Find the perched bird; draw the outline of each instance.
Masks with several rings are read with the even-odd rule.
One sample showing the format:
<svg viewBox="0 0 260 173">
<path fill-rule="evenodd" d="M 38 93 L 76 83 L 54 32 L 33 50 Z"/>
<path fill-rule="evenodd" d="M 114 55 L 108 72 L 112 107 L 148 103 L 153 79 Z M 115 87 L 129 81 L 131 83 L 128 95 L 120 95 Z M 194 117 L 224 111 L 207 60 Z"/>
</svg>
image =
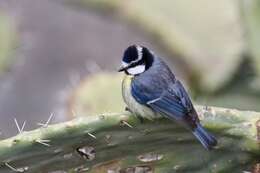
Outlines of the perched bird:
<svg viewBox="0 0 260 173">
<path fill-rule="evenodd" d="M 134 114 L 145 118 L 152 119 L 163 116 L 171 120 L 176 121 L 182 124 L 187 128 L 190 129 L 195 136 L 201 143 L 208 150 L 217 145 L 217 141 L 214 136 L 213 136 L 204 129 L 200 123 L 197 113 L 188 94 L 180 81 L 176 79 L 175 75 L 171 71 L 164 61 L 147 48 L 139 45 L 131 45 L 125 50 L 122 61 L 122 65 L 118 71 L 121 72 L 125 72 L 126 75 L 122 83 L 122 95 L 128 109 Z"/>
</svg>

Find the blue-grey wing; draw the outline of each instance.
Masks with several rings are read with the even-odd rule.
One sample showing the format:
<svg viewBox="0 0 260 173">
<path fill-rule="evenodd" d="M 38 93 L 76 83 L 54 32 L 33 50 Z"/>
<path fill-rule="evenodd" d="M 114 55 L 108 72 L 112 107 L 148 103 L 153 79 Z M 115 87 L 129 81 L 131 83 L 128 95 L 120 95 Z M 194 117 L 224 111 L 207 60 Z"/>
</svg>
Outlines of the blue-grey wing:
<svg viewBox="0 0 260 173">
<path fill-rule="evenodd" d="M 176 80 L 176 82 L 170 87 L 173 92 L 175 92 L 175 95 L 180 99 L 181 103 L 185 108 L 189 112 L 193 111 L 193 105 L 191 100 L 188 94 L 180 81 Z"/>
<path fill-rule="evenodd" d="M 132 83 L 132 94 L 135 99 L 140 103 L 146 105 L 155 111 L 160 113 L 171 119 L 178 120 L 182 119 L 187 116 L 188 116 L 188 114 L 194 110 L 192 103 L 189 97 L 182 84 L 177 80 L 170 82 L 170 86 L 169 84 L 166 89 L 154 89 L 158 91 L 146 89 L 151 87 L 149 87 L 139 86 L 138 83 Z"/>
<path fill-rule="evenodd" d="M 205 148 L 210 149 L 217 144 L 217 140 L 200 125 L 199 120 L 197 114 L 187 93 L 182 84 L 177 80 L 173 80 L 168 83 L 167 88 L 158 87 L 156 83 L 143 83 L 139 81 L 135 82 L 132 82 L 132 95 L 139 103 L 144 104 L 154 110 L 154 111 L 159 113 L 172 120 L 176 120 L 182 123 L 186 127 L 192 131 L 192 132 Z M 158 85 L 161 86 L 163 85 Z"/>
</svg>

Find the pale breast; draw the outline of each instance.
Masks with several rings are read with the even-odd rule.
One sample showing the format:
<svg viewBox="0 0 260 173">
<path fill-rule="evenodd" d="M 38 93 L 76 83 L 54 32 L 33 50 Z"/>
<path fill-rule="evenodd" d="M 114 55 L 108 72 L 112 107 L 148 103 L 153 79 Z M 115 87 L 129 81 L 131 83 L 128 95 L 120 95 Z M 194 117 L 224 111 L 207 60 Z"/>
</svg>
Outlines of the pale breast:
<svg viewBox="0 0 260 173">
<path fill-rule="evenodd" d="M 124 101 L 127 105 L 130 110 L 135 114 L 139 116 L 141 116 L 148 119 L 153 119 L 159 117 L 161 117 L 149 108 L 149 107 L 142 105 L 135 100 L 131 93 L 131 82 L 134 76 L 126 75 L 123 80 L 122 85 L 122 93 Z"/>
</svg>

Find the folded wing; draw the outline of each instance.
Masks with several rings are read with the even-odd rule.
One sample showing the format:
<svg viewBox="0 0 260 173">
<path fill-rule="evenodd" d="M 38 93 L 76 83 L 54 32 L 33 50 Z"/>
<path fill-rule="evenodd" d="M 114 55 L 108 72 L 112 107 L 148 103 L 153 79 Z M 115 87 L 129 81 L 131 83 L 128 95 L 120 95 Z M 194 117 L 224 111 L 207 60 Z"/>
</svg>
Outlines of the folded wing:
<svg viewBox="0 0 260 173">
<path fill-rule="evenodd" d="M 169 85 L 167 89 L 162 90 L 164 89 L 157 88 L 156 92 L 145 88 L 148 88 L 144 86 L 139 86 L 137 83 L 133 82 L 132 85 L 132 94 L 135 99 L 141 104 L 145 104 L 146 105 L 155 111 L 160 113 L 166 116 L 167 118 L 175 120 L 180 120 L 187 116 L 189 112 L 193 111 L 193 106 L 189 97 L 187 93 L 184 88 L 180 82 L 176 80 L 176 81 Z"/>
</svg>

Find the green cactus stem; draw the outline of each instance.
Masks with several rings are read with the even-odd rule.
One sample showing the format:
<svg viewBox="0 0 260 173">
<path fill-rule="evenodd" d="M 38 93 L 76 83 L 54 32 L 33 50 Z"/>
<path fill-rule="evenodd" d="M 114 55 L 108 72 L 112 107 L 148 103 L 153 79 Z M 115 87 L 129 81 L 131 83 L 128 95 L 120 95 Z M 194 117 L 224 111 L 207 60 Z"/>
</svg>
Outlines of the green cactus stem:
<svg viewBox="0 0 260 173">
<path fill-rule="evenodd" d="M 197 106 L 197 109 L 201 120 L 204 126 L 217 136 L 219 144 L 216 148 L 211 151 L 205 150 L 189 131 L 166 119 L 162 119 L 151 121 L 146 120 L 141 123 L 139 119 L 129 113 L 112 114 L 108 114 L 78 118 L 68 122 L 52 125 L 27 132 L 23 132 L 15 137 L 0 141 L 0 173 L 23 172 L 30 173 L 35 172 L 39 173 L 43 172 L 62 171 L 66 172 L 115 173 L 142 172 L 149 173 L 198 172 L 202 173 L 215 172 L 232 172 L 253 171 L 260 162 L 260 150 L 259 146 L 260 138 L 260 113 L 245 111 L 240 111 L 221 108 Z"/>
</svg>

